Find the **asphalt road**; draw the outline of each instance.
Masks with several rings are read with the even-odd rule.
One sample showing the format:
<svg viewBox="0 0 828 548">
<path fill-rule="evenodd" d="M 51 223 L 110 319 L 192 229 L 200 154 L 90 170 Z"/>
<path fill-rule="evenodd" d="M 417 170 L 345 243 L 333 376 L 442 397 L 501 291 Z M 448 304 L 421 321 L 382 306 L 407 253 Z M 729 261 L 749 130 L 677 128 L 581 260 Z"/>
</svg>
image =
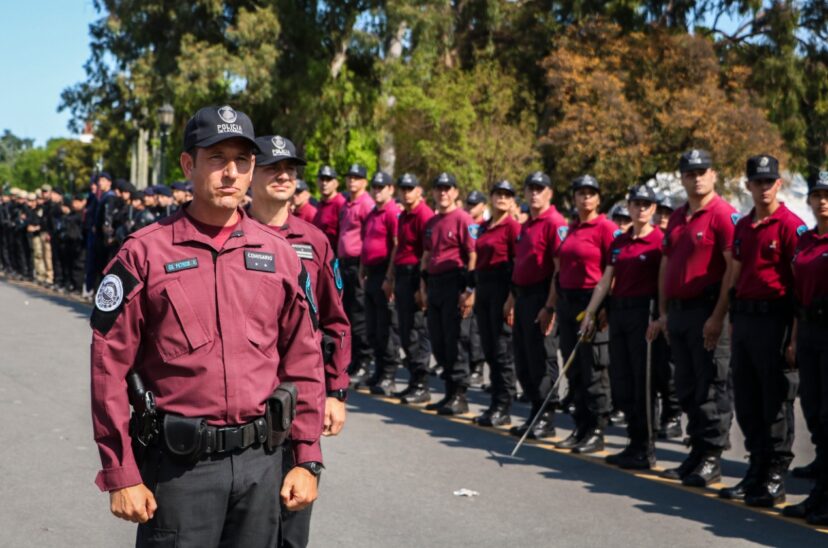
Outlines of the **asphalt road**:
<svg viewBox="0 0 828 548">
<path fill-rule="evenodd" d="M 612 469 L 593 459 L 558 453 L 543 446 L 526 446 L 515 459 L 508 457 L 515 439 L 470 425 L 468 419 L 449 420 L 362 394 L 353 394 L 349 401 L 349 420 L 341 437 L 324 441 L 326 465 L 313 522 L 311 546 L 590 546 L 827 546 L 828 536 L 804 526 L 720 500 L 706 493 Z M 0 546 L 89 547 L 130 546 L 134 541 L 134 526 L 109 515 L 108 498 L 92 484 L 100 463 L 90 430 L 88 358 L 88 306 L 0 281 L 0 414 L 3 418 L 0 448 Z M 741 440 L 734 425 L 733 448 L 725 457 L 725 484 L 735 480 L 746 468 Z M 659 466 L 679 461 L 686 450 L 675 442 L 659 444 Z M 813 457 L 803 423 L 797 424 L 797 465 Z M 810 486 L 805 482 L 788 479 L 789 501 L 800 500 Z M 613 429 L 608 438 L 610 451 L 623 446 L 622 430 Z M 480 493 L 473 497 L 454 496 L 454 491 L 464 488 Z M 475 404 L 486 404 L 487 394 L 473 390 Z M 568 419 L 563 418 L 559 435 L 567 435 Z M 516 415 L 527 412 L 526 406 L 518 405 Z"/>
</svg>

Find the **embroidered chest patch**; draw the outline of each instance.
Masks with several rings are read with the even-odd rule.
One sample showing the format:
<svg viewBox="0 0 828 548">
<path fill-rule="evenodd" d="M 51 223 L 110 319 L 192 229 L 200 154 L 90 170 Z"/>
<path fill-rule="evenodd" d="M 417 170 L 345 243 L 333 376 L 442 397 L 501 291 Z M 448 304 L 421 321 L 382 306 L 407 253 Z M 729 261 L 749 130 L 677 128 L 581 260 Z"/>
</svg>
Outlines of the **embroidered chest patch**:
<svg viewBox="0 0 828 548">
<path fill-rule="evenodd" d="M 184 270 L 196 268 L 198 267 L 198 262 L 197 258 L 190 258 L 182 260 L 168 263 L 165 264 L 164 268 L 166 273 L 170 274 Z"/>
<path fill-rule="evenodd" d="M 311 260 L 314 258 L 312 245 L 307 244 L 291 244 L 293 248 L 296 252 L 300 259 L 306 259 Z"/>
<path fill-rule="evenodd" d="M 270 253 L 251 251 L 245 251 L 244 255 L 245 265 L 246 269 L 264 272 L 275 273 L 275 266 L 274 255 Z"/>
</svg>

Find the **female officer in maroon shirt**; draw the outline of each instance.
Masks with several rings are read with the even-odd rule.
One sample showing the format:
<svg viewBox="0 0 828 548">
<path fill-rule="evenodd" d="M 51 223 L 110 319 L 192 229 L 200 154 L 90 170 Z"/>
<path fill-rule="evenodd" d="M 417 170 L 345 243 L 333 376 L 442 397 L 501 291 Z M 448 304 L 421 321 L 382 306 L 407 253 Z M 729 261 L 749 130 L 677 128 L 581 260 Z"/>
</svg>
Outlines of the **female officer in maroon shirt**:
<svg viewBox="0 0 828 548">
<path fill-rule="evenodd" d="M 658 279 L 663 233 L 650 223 L 655 212 L 656 198 L 654 191 L 645 185 L 632 188 L 629 197 L 629 211 L 633 220 L 630 229 L 616 238 L 611 247 L 610 260 L 599 283 L 595 287 L 581 327 L 582 332 L 589 333 L 594 329 L 596 314 L 605 296 L 611 291 L 613 297 L 609 300 L 610 370 L 613 401 L 624 413 L 627 419 L 629 443 L 621 453 L 609 455 L 606 459 L 608 463 L 631 469 L 648 469 L 655 465 L 654 442 L 647 420 L 647 401 L 653 402 L 654 391 L 648 400 L 646 392 L 647 345 L 645 337 L 653 305 L 658 293 Z M 658 340 L 664 345 L 663 336 Z"/>
<path fill-rule="evenodd" d="M 565 359 L 572 352 L 579 337 L 580 323 L 579 314 L 585 310 L 609 260 L 611 245 L 618 229 L 605 215 L 599 214 L 600 192 L 598 181 L 589 174 L 574 179 L 572 185 L 578 217 L 571 225 L 558 253 L 560 266 L 557 283 L 556 296 L 561 351 Z M 575 360 L 566 374 L 575 405 L 575 418 L 576 428 L 568 438 L 556 444 L 559 448 L 570 449 L 575 453 L 593 453 L 604 449 L 603 433 L 610 410 L 610 391 L 607 370 L 607 333 L 606 329 L 596 334 L 592 341 L 582 343 Z"/>
<path fill-rule="evenodd" d="M 812 440 L 816 447 L 817 481 L 809 496 L 801 503 L 783 508 L 783 515 L 804 518 L 812 525 L 828 525 L 828 336 L 828 222 L 828 172 L 821 172 L 814 181 L 809 192 L 808 201 L 817 220 L 815 228 L 803 234 L 796 249 L 793 262 L 794 289 L 798 310 L 789 355 L 795 355 L 800 375 L 800 395 L 802 408 Z"/>
<path fill-rule="evenodd" d="M 474 420 L 482 426 L 497 426 L 511 423 L 509 412 L 515 392 L 515 368 L 513 355 L 511 351 L 512 339 L 511 327 L 504 322 L 503 309 L 509 294 L 516 240 L 520 232 L 520 225 L 510 214 L 514 204 L 515 190 L 508 181 L 501 181 L 494 185 L 491 192 L 492 218 L 482 225 L 476 244 L 477 257 L 476 274 L 476 299 L 474 308 L 479 328 L 482 349 L 491 371 L 491 406 Z"/>
</svg>

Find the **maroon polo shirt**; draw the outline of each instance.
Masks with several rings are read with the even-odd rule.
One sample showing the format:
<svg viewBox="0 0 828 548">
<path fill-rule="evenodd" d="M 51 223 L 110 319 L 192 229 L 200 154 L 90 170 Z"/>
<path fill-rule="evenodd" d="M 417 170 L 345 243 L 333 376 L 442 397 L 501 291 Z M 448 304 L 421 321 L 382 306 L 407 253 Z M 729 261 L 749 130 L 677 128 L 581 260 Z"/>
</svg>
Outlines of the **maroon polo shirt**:
<svg viewBox="0 0 828 548">
<path fill-rule="evenodd" d="M 515 248 L 515 261 L 512 278 L 512 282 L 519 286 L 528 286 L 547 281 L 551 278 L 555 271 L 554 259 L 557 255 L 560 245 L 564 241 L 568 229 L 566 221 L 553 205 L 535 218 L 530 218 L 522 225 Z"/>
<path fill-rule="evenodd" d="M 395 201 L 391 200 L 382 207 L 376 206 L 369 214 L 365 220 L 363 227 L 363 243 L 361 257 L 361 262 L 366 266 L 374 266 L 379 265 L 389 260 L 397 232 L 398 220 L 400 213 L 400 208 Z"/>
<path fill-rule="evenodd" d="M 312 224 L 318 212 L 317 208 L 309 201 L 307 201 L 300 207 L 295 209 L 292 214 L 301 219 Z"/>
<path fill-rule="evenodd" d="M 734 231 L 733 250 L 733 258 L 741 263 L 740 275 L 735 284 L 736 297 L 740 299 L 759 300 L 773 300 L 787 296 L 793 283 L 791 263 L 799 238 L 799 234 L 808 230 L 802 220 L 787 208 L 784 204 L 780 204 L 774 213 L 759 222 L 754 222 L 755 208 L 738 222 Z"/>
<path fill-rule="evenodd" d="M 423 199 L 409 212 L 404 210 L 398 219 L 397 246 L 397 252 L 395 256 L 394 264 L 401 266 L 419 265 L 423 252 L 425 228 L 428 221 L 435 215 Z"/>
<path fill-rule="evenodd" d="M 807 306 L 811 305 L 815 300 L 828 298 L 828 251 L 828 233 L 819 236 L 815 228 L 806 232 L 802 235 L 796 248 L 793 265 L 794 290 L 797 301 L 800 305 Z"/>
<path fill-rule="evenodd" d="M 691 299 L 701 297 L 706 288 L 722 282 L 726 268 L 726 264 L 723 253 L 731 249 L 735 226 L 739 219 L 739 215 L 733 207 L 717 194 L 706 206 L 687 217 L 689 204 L 680 207 L 671 215 L 664 240 L 663 251 L 667 259 L 664 284 L 665 297 L 669 299 Z"/>
<path fill-rule="evenodd" d="M 335 344 L 335 348 L 330 360 L 324 363 L 326 391 L 348 389 L 350 379 L 347 370 L 350 360 L 351 329 L 350 324 L 343 307 L 341 296 L 341 279 L 337 282 L 338 263 L 328 240 L 322 231 L 311 224 L 293 215 L 289 215 L 286 223 L 281 227 L 271 227 L 284 237 L 296 252 L 310 276 L 318 310 L 320 340 L 323 333 L 331 337 Z"/>
<path fill-rule="evenodd" d="M 351 259 L 360 257 L 363 243 L 362 238 L 363 224 L 375 205 L 373 198 L 367 192 L 363 192 L 359 197 L 346 203 L 340 214 L 339 237 L 337 255 L 340 259 Z"/>
<path fill-rule="evenodd" d="M 182 210 L 131 235 L 105 269 L 92 317 L 91 374 L 92 423 L 103 467 L 95 481 L 101 490 L 114 490 L 143 482 L 133 455 L 128 427 L 130 412 L 125 378 L 131 367 L 141 376 L 147 389 L 154 393 L 159 410 L 191 417 L 202 417 L 215 426 L 244 424 L 264 415 L 266 401 L 280 383 L 293 381 L 299 392 L 296 415 L 291 430 L 297 462 L 319 461 L 325 390 L 320 349 L 309 312 L 311 305 L 303 290 L 303 268 L 288 242 L 239 210 L 240 224 L 220 249 L 208 235 L 199 231 Z"/>
<path fill-rule="evenodd" d="M 328 238 L 331 244 L 333 250 L 337 250 L 339 231 L 339 220 L 341 211 L 346 203 L 345 197 L 341 194 L 337 193 L 334 197 L 327 201 L 320 201 L 317 207 L 316 215 L 312 223 L 323 232 Z"/>
<path fill-rule="evenodd" d="M 470 253 L 475 252 L 475 244 L 476 228 L 469 229 L 474 224 L 470 215 L 461 208 L 457 208 L 446 214 L 437 214 L 429 220 L 426 225 L 424 249 L 430 253 L 427 269 L 428 274 L 438 274 L 465 267 L 468 263 Z"/>
<path fill-rule="evenodd" d="M 620 231 L 614 223 L 602 214 L 592 220 L 585 222 L 577 220 L 570 224 L 569 229 L 558 253 L 560 263 L 559 284 L 562 289 L 570 289 L 581 290 L 594 288 L 602 277 L 604 269 L 609 262 L 610 248 L 613 241 Z"/>
<path fill-rule="evenodd" d="M 662 252 L 663 233 L 657 226 L 643 238 L 634 237 L 632 228 L 617 237 L 612 243 L 610 249 L 610 265 L 613 266 L 614 280 L 612 295 L 616 297 L 641 297 L 658 296 L 658 277 Z"/>
<path fill-rule="evenodd" d="M 481 227 L 475 246 L 477 255 L 476 270 L 483 271 L 497 268 L 514 261 L 515 253 L 515 246 L 522 226 L 510 215 L 506 215 L 498 224 L 493 225 L 491 220 L 485 222 Z"/>
</svg>

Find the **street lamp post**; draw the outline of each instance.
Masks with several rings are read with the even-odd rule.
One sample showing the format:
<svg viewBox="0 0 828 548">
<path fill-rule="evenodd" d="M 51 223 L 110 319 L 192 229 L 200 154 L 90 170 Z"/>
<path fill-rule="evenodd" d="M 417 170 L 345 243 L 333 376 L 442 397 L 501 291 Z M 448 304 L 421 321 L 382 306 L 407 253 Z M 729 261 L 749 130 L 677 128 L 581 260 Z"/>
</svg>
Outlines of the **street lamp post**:
<svg viewBox="0 0 828 548">
<path fill-rule="evenodd" d="M 166 143 L 169 131 L 172 126 L 174 118 L 174 108 L 168 103 L 164 103 L 157 111 L 158 120 L 161 134 L 161 141 L 160 152 L 161 156 L 159 184 L 164 184 L 166 176 Z"/>
</svg>

